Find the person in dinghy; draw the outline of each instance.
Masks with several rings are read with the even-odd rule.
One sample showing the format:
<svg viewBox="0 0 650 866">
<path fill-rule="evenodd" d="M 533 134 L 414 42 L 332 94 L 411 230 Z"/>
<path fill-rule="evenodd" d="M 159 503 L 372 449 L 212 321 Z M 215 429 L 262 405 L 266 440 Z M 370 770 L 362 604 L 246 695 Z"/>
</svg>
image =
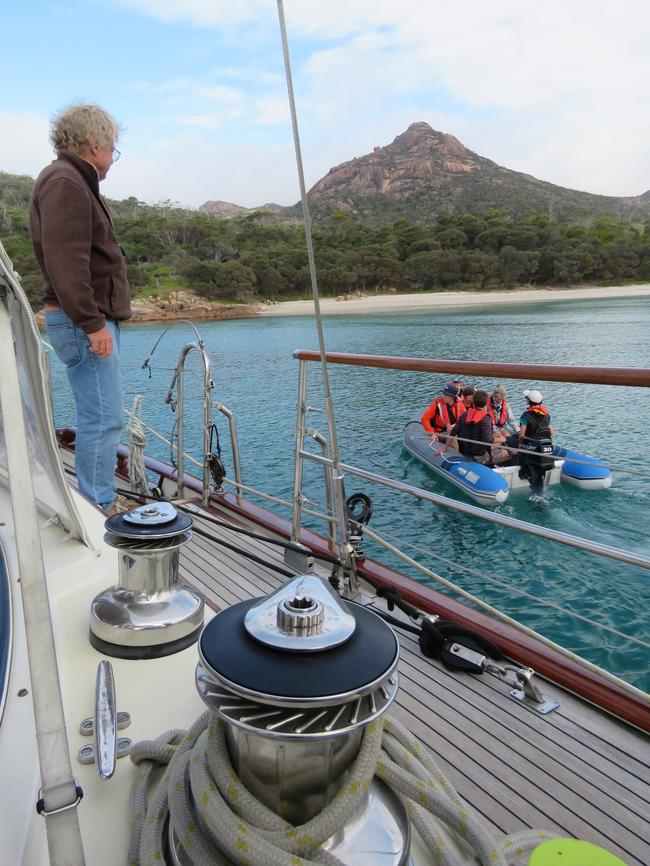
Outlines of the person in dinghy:
<svg viewBox="0 0 650 866">
<path fill-rule="evenodd" d="M 458 420 L 464 409 L 464 405 L 459 398 L 459 388 L 449 382 L 443 389 L 441 393 L 431 404 L 423 414 L 421 420 L 422 425 L 432 440 L 445 442 L 451 428 Z"/>
<path fill-rule="evenodd" d="M 543 405 L 543 395 L 536 389 L 527 390 L 522 393 L 528 405 L 519 420 L 519 431 L 508 436 L 504 443 L 506 448 L 516 448 L 520 450 L 512 454 L 520 465 L 520 477 L 529 479 L 530 491 L 533 496 L 541 496 L 543 492 L 545 474 L 554 466 L 553 431 L 549 409 Z M 495 462 L 503 463 L 503 461 L 495 456 Z"/>
<path fill-rule="evenodd" d="M 520 453 L 520 462 L 524 471 L 528 478 L 532 495 L 541 495 L 543 491 L 544 477 L 547 471 L 554 466 L 553 446 L 552 439 L 555 434 L 550 422 L 551 418 L 549 410 L 542 404 L 543 398 L 541 393 L 536 390 L 525 390 L 523 395 L 527 402 L 527 408 L 520 418 L 520 427 L 518 435 L 519 448 L 523 449 Z"/>
<path fill-rule="evenodd" d="M 488 396 L 485 391 L 478 390 L 473 393 L 473 406 L 463 413 L 450 432 L 450 436 L 444 450 L 452 448 L 482 464 L 491 465 L 492 447 L 495 441 L 495 432 L 493 423 L 486 407 Z"/>
<path fill-rule="evenodd" d="M 519 428 L 509 403 L 506 399 L 506 391 L 504 385 L 498 384 L 493 387 L 492 393 L 488 398 L 486 408 L 496 429 L 500 430 L 506 435 L 509 433 L 517 433 Z"/>
</svg>

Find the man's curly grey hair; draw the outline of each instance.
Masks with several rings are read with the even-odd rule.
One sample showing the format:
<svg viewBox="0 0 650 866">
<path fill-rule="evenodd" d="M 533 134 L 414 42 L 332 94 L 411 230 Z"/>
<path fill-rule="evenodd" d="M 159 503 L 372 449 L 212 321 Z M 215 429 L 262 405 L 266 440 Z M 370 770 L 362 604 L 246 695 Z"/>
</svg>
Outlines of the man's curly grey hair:
<svg viewBox="0 0 650 866">
<path fill-rule="evenodd" d="M 100 146 L 112 145 L 119 136 L 120 128 L 115 119 L 107 112 L 99 106 L 90 104 L 76 104 L 68 107 L 52 118 L 50 129 L 50 140 L 55 150 L 70 150 L 77 152 L 89 143 L 95 143 Z"/>
</svg>

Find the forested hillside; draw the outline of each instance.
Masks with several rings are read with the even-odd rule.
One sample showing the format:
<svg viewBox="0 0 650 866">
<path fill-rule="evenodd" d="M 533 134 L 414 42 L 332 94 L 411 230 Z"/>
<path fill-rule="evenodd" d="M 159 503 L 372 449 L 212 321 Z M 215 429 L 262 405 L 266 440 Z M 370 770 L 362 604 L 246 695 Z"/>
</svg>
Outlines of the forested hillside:
<svg viewBox="0 0 650 866">
<path fill-rule="evenodd" d="M 589 224 L 552 221 L 548 216 L 532 212 L 516 220 L 499 211 L 489 211 L 481 215 L 441 213 L 429 223 L 412 224 L 406 217 L 384 226 L 363 223 L 339 211 L 313 227 L 320 289 L 325 296 L 357 291 L 428 291 L 454 288 L 487 290 L 520 284 L 569 286 L 584 283 L 615 283 L 650 280 L 650 224 L 600 218 Z M 132 198 L 110 203 L 118 237 L 127 257 L 129 277 L 136 294 L 165 296 L 171 290 L 188 289 L 208 298 L 228 301 L 297 298 L 309 294 L 309 278 L 302 226 L 281 221 L 274 215 L 257 211 L 225 220 L 203 213 L 181 209 L 168 202 L 151 207 Z M 32 301 L 37 302 L 41 282 L 29 239 L 27 213 L 32 178 L 0 173 L 0 236 Z"/>
</svg>

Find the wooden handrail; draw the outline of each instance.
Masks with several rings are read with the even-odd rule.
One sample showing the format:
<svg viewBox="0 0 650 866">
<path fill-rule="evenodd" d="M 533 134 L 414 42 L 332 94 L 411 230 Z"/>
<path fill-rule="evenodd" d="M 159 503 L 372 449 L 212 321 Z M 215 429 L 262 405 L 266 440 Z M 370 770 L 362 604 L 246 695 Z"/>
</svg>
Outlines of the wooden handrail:
<svg viewBox="0 0 650 866">
<path fill-rule="evenodd" d="M 328 363 L 419 372 L 459 374 L 494 378 L 519 379 L 534 381 L 553 381 L 624 386 L 650 387 L 650 368 L 613 368 L 578 366 L 522 364 L 475 361 L 451 360 L 328 352 L 325 357 Z M 306 361 L 320 362 L 320 353 L 315 350 L 295 350 L 294 358 Z"/>
</svg>

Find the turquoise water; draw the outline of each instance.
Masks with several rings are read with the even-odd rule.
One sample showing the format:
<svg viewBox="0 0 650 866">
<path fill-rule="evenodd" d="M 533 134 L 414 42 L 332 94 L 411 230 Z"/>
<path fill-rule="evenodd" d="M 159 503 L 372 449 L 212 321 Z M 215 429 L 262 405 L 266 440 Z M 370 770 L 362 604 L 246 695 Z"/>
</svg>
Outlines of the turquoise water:
<svg viewBox="0 0 650 866">
<path fill-rule="evenodd" d="M 367 492 L 375 504 L 371 527 L 391 540 L 398 539 L 416 560 L 589 659 L 644 688 L 650 688 L 650 659 L 646 648 L 544 606 L 540 600 L 551 601 L 642 640 L 648 640 L 650 573 L 508 530 L 349 478 L 345 492 Z M 649 367 L 650 299 L 622 299 L 473 309 L 460 311 L 325 317 L 326 346 L 331 351 L 492 361 Z M 616 471 L 611 490 L 587 493 L 563 484 L 550 489 L 546 507 L 533 506 L 524 494 L 513 494 L 498 512 L 649 555 L 650 462 L 647 453 L 650 393 L 641 389 L 556 383 L 527 383 L 503 380 L 516 413 L 523 408 L 522 389 L 539 386 L 551 411 L 557 442 L 649 476 Z M 298 363 L 292 359 L 293 349 L 318 347 L 312 317 L 275 317 L 198 324 L 213 362 L 214 396 L 237 415 L 243 482 L 277 496 L 291 498 Z M 468 502 L 461 492 L 433 474 L 406 453 L 401 444 L 403 425 L 414 411 L 425 408 L 449 376 L 330 365 L 329 369 L 342 461 Z M 157 324 L 124 327 L 122 349 L 127 407 L 137 393 L 145 395 L 143 419 L 168 436 L 175 417 L 163 403 L 180 347 L 194 338 L 188 325 L 171 328 L 151 360 L 152 378 L 140 368 L 164 326 Z M 186 448 L 199 458 L 201 449 L 199 367 L 193 360 L 186 382 Z M 55 362 L 53 374 L 58 425 L 74 422 L 64 374 Z M 305 494 L 322 506 L 321 468 L 306 466 Z M 310 364 L 308 405 L 322 410 L 319 364 Z M 232 475 L 227 422 L 217 414 L 226 467 Z M 325 415 L 313 411 L 307 423 L 327 435 Z M 151 437 L 148 452 L 167 461 L 168 448 Z M 399 561 L 370 547 L 370 553 L 405 571 Z M 490 389 L 494 380 L 476 380 L 472 384 Z M 513 589 L 524 590 L 530 597 L 517 595 Z"/>
</svg>

